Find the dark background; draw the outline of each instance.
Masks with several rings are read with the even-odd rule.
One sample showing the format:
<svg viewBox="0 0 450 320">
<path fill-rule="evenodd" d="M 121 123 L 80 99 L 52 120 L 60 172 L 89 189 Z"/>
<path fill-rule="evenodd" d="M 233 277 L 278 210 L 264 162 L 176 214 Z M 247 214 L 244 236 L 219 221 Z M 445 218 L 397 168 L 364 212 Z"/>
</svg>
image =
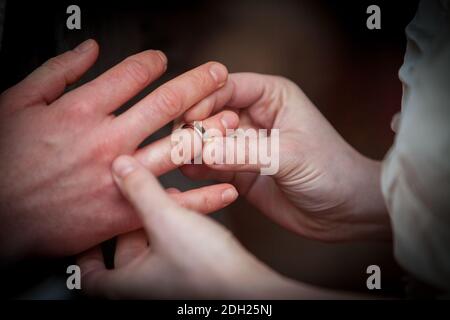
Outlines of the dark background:
<svg viewBox="0 0 450 320">
<path fill-rule="evenodd" d="M 393 141 L 393 134 L 390 129 L 390 118 L 400 109 L 401 87 L 397 74 L 405 49 L 404 28 L 413 17 L 417 6 L 417 1 L 340 1 L 336 0 L 260 1 L 132 1 L 30 1 L 10 0 L 6 2 L 2 47 L 0 54 L 0 91 L 16 83 L 50 57 L 69 49 L 87 38 L 94 38 L 99 42 L 101 50 L 99 60 L 80 83 L 91 79 L 131 54 L 148 49 L 160 49 L 167 54 L 169 61 L 168 73 L 123 108 L 126 108 L 156 86 L 180 73 L 209 60 L 216 60 L 225 64 L 231 72 L 248 71 L 283 75 L 295 81 L 350 144 L 367 156 L 377 159 L 383 158 Z M 241 199 L 227 209 L 215 214 L 215 218 L 229 227 L 250 251 L 273 268 L 292 278 L 329 287 L 362 291 L 366 290 L 366 267 L 372 263 L 381 266 L 383 294 L 402 295 L 402 272 L 393 259 L 390 243 L 325 244 L 304 239 L 286 231 L 270 222 Z M 1 295 L 9 297 L 58 297 L 64 292 L 64 274 L 68 261 L 25 261 L 3 279 Z M 81 9 L 82 30 L 69 31 L 66 27 L 66 7 L 71 4 L 78 4 Z M 375 3 L 381 7 L 381 30 L 367 30 L 366 25 L 366 7 Z M 161 178 L 162 184 L 186 189 L 196 185 L 183 177 L 176 171 Z M 167 134 L 167 127 L 150 139 Z"/>
</svg>

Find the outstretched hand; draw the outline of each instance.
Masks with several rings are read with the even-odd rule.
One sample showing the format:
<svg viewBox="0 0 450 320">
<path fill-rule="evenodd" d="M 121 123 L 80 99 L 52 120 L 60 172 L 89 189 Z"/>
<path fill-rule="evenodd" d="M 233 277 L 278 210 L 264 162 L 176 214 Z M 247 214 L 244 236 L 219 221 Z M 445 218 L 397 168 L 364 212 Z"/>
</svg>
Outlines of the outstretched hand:
<svg viewBox="0 0 450 320">
<path fill-rule="evenodd" d="M 170 137 L 163 138 L 143 148 L 137 149 L 144 139 L 180 115 L 197 102 L 211 94 L 227 82 L 227 70 L 223 65 L 213 62 L 202 65 L 162 85 L 119 116 L 114 116 L 113 112 L 165 72 L 167 63 L 165 55 L 159 51 L 150 50 L 131 56 L 93 80 L 65 94 L 66 87 L 76 82 L 93 64 L 97 58 L 99 50 L 96 41 L 88 40 L 74 49 L 49 60 L 18 84 L 7 90 L 0 96 L 0 169 L 2 176 L 0 183 L 0 253 L 2 257 L 16 258 L 32 255 L 71 255 L 82 251 L 116 235 L 142 227 L 140 221 L 114 184 L 110 169 L 113 159 L 122 154 L 132 155 L 157 176 L 176 168 L 170 157 L 171 143 Z M 236 190 L 230 184 L 221 184 L 187 192 L 172 194 L 174 199 L 186 206 L 202 212 L 209 212 L 220 209 L 236 199 Z M 206 125 L 224 131 L 226 126 L 235 127 L 239 121 L 235 113 L 227 111 L 216 115 L 205 121 Z M 221 197 L 227 189 L 229 197 Z"/>
</svg>

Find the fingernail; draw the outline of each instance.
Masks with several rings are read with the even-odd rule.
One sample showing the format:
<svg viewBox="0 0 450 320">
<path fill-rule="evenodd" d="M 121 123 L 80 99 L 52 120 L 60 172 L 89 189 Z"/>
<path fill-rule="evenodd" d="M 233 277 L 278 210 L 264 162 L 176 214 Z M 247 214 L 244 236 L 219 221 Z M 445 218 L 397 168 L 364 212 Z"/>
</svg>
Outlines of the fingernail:
<svg viewBox="0 0 450 320">
<path fill-rule="evenodd" d="M 168 64 L 167 63 L 167 58 L 165 54 L 161 51 L 160 50 L 156 50 L 156 51 L 164 65 Z"/>
<path fill-rule="evenodd" d="M 233 125 L 235 118 L 232 114 L 228 113 L 224 113 L 220 120 L 225 129 L 229 129 L 234 127 Z"/>
<path fill-rule="evenodd" d="M 83 53 L 88 51 L 94 47 L 95 41 L 91 39 L 88 39 L 77 46 L 74 50 L 74 51 L 79 53 Z"/>
<path fill-rule="evenodd" d="M 209 71 L 211 75 L 214 79 L 219 85 L 220 86 L 224 84 L 226 80 L 227 76 L 227 69 L 222 65 L 218 63 L 215 63 L 211 65 Z"/>
<path fill-rule="evenodd" d="M 120 156 L 114 161 L 113 166 L 113 171 L 117 176 L 122 178 L 134 171 L 135 167 L 133 163 L 125 156 Z"/>
<path fill-rule="evenodd" d="M 230 203 L 235 200 L 238 196 L 238 195 L 237 191 L 233 188 L 230 188 L 223 191 L 222 195 L 222 199 L 223 203 Z"/>
</svg>

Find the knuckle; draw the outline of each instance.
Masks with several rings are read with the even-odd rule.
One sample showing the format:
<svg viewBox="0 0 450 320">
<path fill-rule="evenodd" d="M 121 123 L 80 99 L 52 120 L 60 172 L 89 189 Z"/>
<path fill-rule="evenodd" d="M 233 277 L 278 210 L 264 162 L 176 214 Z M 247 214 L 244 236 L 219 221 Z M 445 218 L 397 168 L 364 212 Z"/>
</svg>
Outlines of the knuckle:
<svg viewBox="0 0 450 320">
<path fill-rule="evenodd" d="M 129 78 L 130 78 L 137 84 L 141 86 L 144 86 L 148 84 L 150 78 L 150 74 L 148 69 L 144 64 L 139 61 L 135 59 L 126 59 L 124 67 L 125 71 Z"/>
<path fill-rule="evenodd" d="M 165 70 L 167 66 L 167 59 L 165 55 L 162 52 L 153 50 L 147 50 L 149 51 L 145 51 L 141 54 L 145 60 L 146 63 L 152 66 L 152 70 L 153 69 L 161 71 L 165 71 Z"/>
<path fill-rule="evenodd" d="M 215 81 L 212 77 L 208 71 L 199 69 L 189 75 L 189 82 L 193 83 L 194 84 L 200 88 L 210 88 L 215 86 Z"/>
<path fill-rule="evenodd" d="M 43 66 L 46 68 L 47 68 L 52 71 L 60 71 L 63 69 L 65 69 L 66 65 L 60 56 L 55 56 L 57 57 L 53 57 L 46 61 Z"/>
<path fill-rule="evenodd" d="M 182 99 L 181 95 L 171 88 L 169 87 L 161 87 L 157 93 L 156 104 L 158 111 L 167 116 L 171 118 L 179 115 L 182 111 Z"/>
<path fill-rule="evenodd" d="M 71 117 L 72 118 L 78 118 L 76 119 L 88 117 L 92 114 L 92 107 L 89 103 L 84 100 L 80 100 L 73 103 L 68 110 Z"/>
<path fill-rule="evenodd" d="M 291 87 L 296 87 L 297 85 L 291 80 L 290 79 L 283 76 L 273 75 L 269 76 L 268 76 L 270 80 L 273 84 L 275 86 L 279 85 L 290 88 Z"/>
<path fill-rule="evenodd" d="M 215 209 L 214 202 L 207 194 L 202 195 L 203 209 L 206 212 L 210 212 L 214 210 Z"/>
<path fill-rule="evenodd" d="M 264 93 L 267 103 L 277 105 L 283 105 L 290 94 L 296 92 L 301 91 L 300 89 L 294 82 L 287 78 L 282 76 L 269 75 L 265 75 L 264 85 L 265 87 Z M 271 116 L 268 109 L 262 109 L 259 111 L 263 114 L 261 116 L 270 118 Z"/>
<path fill-rule="evenodd" d="M 66 83 L 75 81 L 77 78 L 77 74 L 73 69 L 70 63 L 66 62 L 70 57 L 69 52 L 62 55 L 54 57 L 46 61 L 43 66 L 45 68 L 51 72 L 60 76 Z"/>
<path fill-rule="evenodd" d="M 101 141 L 94 145 L 92 149 L 90 151 L 92 161 L 93 160 L 97 163 L 106 163 L 104 164 L 110 163 L 112 158 L 113 159 L 116 155 L 116 150 L 113 143 L 109 142 L 111 141 L 103 140 L 105 141 Z M 108 181 L 111 182 L 113 181 Z"/>
</svg>

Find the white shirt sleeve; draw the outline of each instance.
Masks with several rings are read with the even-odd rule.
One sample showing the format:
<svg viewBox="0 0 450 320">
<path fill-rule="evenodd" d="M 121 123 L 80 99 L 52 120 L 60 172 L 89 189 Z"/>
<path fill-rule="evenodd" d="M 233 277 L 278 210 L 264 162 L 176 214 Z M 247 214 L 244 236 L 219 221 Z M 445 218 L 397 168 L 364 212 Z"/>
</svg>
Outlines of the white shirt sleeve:
<svg viewBox="0 0 450 320">
<path fill-rule="evenodd" d="M 402 110 L 395 142 L 384 161 L 382 173 L 382 189 L 391 218 L 394 236 L 394 252 L 399 263 L 418 278 L 436 287 L 450 292 L 450 21 L 448 13 L 448 1 L 427 1 L 421 2 L 417 15 L 406 29 L 408 45 L 404 63 L 399 73 L 404 89 L 402 104 Z"/>
</svg>

